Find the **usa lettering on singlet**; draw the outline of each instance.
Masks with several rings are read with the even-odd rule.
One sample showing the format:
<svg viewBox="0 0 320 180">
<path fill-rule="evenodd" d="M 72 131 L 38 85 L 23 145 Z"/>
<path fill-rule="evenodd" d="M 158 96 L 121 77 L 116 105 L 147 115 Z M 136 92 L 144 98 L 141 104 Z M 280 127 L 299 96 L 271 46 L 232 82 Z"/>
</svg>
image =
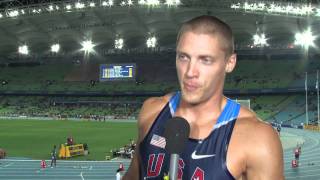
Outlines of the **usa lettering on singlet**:
<svg viewBox="0 0 320 180">
<path fill-rule="evenodd" d="M 215 125 L 214 125 L 213 130 L 207 138 L 203 139 L 188 139 L 185 150 L 180 156 L 178 167 L 178 179 L 187 180 L 234 180 L 234 178 L 228 170 L 226 164 L 226 157 L 228 145 L 230 140 L 234 125 L 238 116 L 240 108 L 240 105 L 228 98 L 227 102 Z M 140 155 L 141 159 L 140 168 L 140 179 L 147 179 L 158 180 L 163 179 L 164 173 L 168 173 L 170 161 L 170 154 L 166 153 L 165 148 L 165 138 L 163 137 L 164 127 L 167 120 L 171 119 L 179 105 L 181 93 L 177 91 L 159 114 L 155 120 L 146 136 L 140 144 Z"/>
</svg>

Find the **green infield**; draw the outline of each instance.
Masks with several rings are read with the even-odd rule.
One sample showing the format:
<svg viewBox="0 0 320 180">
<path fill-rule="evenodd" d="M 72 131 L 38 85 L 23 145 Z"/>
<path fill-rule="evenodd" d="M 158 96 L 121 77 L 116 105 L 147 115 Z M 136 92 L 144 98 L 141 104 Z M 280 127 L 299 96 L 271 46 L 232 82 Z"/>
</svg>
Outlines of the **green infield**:
<svg viewBox="0 0 320 180">
<path fill-rule="evenodd" d="M 87 143 L 88 145 L 90 154 L 86 156 L 71 157 L 72 160 L 105 160 L 106 155 L 110 155 L 110 151 L 114 149 L 118 149 L 129 143 L 131 139 L 136 139 L 137 134 L 136 123 L 128 122 L 98 122 L 78 121 L 56 120 L 0 120 L 0 148 L 5 149 L 8 157 L 21 157 L 35 159 L 50 159 L 50 153 L 54 145 L 60 146 L 60 144 L 66 143 L 67 136 L 72 136 L 74 140 L 74 143 Z"/>
</svg>

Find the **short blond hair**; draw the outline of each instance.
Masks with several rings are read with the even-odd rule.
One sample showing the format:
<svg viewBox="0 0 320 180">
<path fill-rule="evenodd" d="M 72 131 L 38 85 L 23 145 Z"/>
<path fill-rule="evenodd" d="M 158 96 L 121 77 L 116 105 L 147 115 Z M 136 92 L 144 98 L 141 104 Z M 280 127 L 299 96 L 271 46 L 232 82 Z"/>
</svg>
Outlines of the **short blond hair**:
<svg viewBox="0 0 320 180">
<path fill-rule="evenodd" d="M 182 25 L 178 33 L 177 40 L 176 42 L 178 46 L 178 44 L 181 37 L 184 33 L 188 32 L 192 32 L 202 34 L 217 35 L 222 39 L 221 46 L 225 52 L 227 57 L 234 53 L 234 40 L 232 31 L 230 27 L 225 23 L 219 19 L 213 16 L 203 15 L 194 18 L 182 24 Z"/>
</svg>

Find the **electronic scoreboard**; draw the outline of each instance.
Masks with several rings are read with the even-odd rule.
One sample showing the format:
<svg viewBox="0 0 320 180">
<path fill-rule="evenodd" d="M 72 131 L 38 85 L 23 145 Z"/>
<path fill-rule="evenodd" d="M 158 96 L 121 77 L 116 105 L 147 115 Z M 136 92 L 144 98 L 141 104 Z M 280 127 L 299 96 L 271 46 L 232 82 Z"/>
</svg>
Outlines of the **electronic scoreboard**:
<svg viewBox="0 0 320 180">
<path fill-rule="evenodd" d="M 128 64 L 101 64 L 100 67 L 100 73 L 99 78 L 100 76 L 100 81 L 108 81 L 127 80 L 135 80 L 135 71 L 136 65 L 132 63 Z"/>
</svg>

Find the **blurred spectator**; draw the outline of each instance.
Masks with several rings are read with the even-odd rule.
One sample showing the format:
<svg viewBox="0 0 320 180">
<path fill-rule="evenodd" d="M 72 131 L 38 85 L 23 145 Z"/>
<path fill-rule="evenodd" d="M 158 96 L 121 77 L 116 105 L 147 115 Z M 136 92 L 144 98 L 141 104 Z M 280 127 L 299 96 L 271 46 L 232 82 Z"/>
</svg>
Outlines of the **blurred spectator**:
<svg viewBox="0 0 320 180">
<path fill-rule="evenodd" d="M 120 163 L 119 165 L 119 169 L 120 171 L 124 171 L 124 167 L 123 163 Z"/>
<path fill-rule="evenodd" d="M 71 136 L 70 135 L 67 139 L 67 143 L 68 147 L 69 145 L 73 145 L 74 143 L 73 137 Z"/>
<path fill-rule="evenodd" d="M 0 159 L 4 159 L 6 156 L 6 151 L 5 150 L 0 148 Z"/>
<path fill-rule="evenodd" d="M 117 169 L 116 174 L 116 180 L 121 180 L 121 173 L 120 169 Z"/>
<path fill-rule="evenodd" d="M 294 155 L 296 160 L 299 160 L 300 152 L 299 153 L 299 149 L 297 146 L 294 150 Z"/>
<path fill-rule="evenodd" d="M 163 178 L 163 180 L 169 180 L 169 176 L 168 173 L 165 172 Z"/>
<path fill-rule="evenodd" d="M 53 168 L 53 164 L 55 168 L 56 166 L 56 161 L 57 155 L 56 144 L 55 146 L 54 144 L 53 149 L 51 152 L 51 168 Z"/>
<path fill-rule="evenodd" d="M 88 147 L 87 143 L 84 143 L 83 145 L 84 151 L 84 155 L 88 155 L 89 153 Z"/>
</svg>

